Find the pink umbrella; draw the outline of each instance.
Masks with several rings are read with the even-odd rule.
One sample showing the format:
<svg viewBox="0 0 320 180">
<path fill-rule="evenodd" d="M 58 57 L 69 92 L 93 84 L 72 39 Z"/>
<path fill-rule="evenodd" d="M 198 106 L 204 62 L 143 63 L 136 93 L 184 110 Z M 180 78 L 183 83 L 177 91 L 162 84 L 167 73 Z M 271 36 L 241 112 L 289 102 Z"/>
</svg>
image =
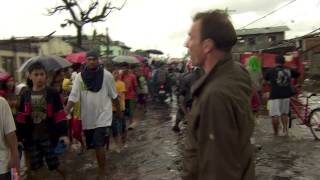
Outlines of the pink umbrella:
<svg viewBox="0 0 320 180">
<path fill-rule="evenodd" d="M 133 56 L 141 62 L 144 62 L 146 60 L 145 57 L 144 57 L 140 55 L 135 55 Z"/>
<path fill-rule="evenodd" d="M 86 60 L 86 52 L 78 52 L 80 53 L 75 53 L 67 55 L 65 58 L 67 60 L 72 63 L 77 63 L 84 64 Z"/>
</svg>

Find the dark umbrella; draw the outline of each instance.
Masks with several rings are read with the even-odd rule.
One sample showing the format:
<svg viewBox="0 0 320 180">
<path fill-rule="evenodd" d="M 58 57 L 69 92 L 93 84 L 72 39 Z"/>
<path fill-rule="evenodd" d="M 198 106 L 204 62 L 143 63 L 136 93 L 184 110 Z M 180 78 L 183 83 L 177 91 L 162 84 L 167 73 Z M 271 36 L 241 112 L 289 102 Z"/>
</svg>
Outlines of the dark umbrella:
<svg viewBox="0 0 320 180">
<path fill-rule="evenodd" d="M 162 51 L 154 49 L 148 49 L 150 50 L 146 50 L 145 52 L 151 54 L 156 54 L 160 55 L 164 54 Z"/>
<path fill-rule="evenodd" d="M 18 70 L 18 72 L 27 71 L 31 64 L 36 63 L 34 62 L 39 62 L 45 67 L 47 71 L 54 71 L 71 66 L 72 64 L 66 60 L 58 56 L 48 55 L 46 56 L 37 56 L 30 59 L 25 62 Z"/>
</svg>

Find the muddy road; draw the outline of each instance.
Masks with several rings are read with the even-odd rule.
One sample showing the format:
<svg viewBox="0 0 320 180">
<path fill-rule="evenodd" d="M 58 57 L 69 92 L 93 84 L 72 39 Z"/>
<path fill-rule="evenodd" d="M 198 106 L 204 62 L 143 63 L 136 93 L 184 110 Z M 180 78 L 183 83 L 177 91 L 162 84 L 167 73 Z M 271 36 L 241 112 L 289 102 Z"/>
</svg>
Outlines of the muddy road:
<svg viewBox="0 0 320 180">
<path fill-rule="evenodd" d="M 168 102 L 164 104 L 153 102 L 149 102 L 146 113 L 141 113 L 138 118 L 139 122 L 137 126 L 134 130 L 129 131 L 128 148 L 124 149 L 119 153 L 115 151 L 113 145 L 107 153 L 109 180 L 180 180 L 182 154 L 183 146 L 183 131 L 179 134 L 174 133 L 171 129 L 177 108 L 175 103 Z M 272 136 L 271 120 L 266 116 L 259 116 L 254 135 L 256 143 L 262 145 L 262 150 L 256 152 L 256 176 L 258 180 L 320 180 L 320 142 L 314 141 L 308 129 L 298 125 L 295 121 L 288 137 L 281 136 L 277 137 Z M 94 179 L 97 171 L 97 166 L 93 152 L 88 151 L 81 155 L 77 154 L 77 149 L 65 154 L 63 158 L 63 164 L 72 175 L 72 179 L 81 180 Z M 56 173 L 52 172 L 48 174 L 49 179 L 61 179 Z"/>
</svg>

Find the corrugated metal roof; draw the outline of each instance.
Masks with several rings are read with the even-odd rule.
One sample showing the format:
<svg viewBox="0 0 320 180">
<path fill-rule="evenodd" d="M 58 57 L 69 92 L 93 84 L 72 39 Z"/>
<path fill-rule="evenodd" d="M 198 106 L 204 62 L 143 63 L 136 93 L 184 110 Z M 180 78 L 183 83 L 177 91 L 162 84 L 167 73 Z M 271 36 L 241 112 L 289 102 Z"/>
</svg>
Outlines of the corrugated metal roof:
<svg viewBox="0 0 320 180">
<path fill-rule="evenodd" d="M 287 26 L 278 26 L 274 27 L 270 27 L 258 28 L 246 29 L 236 30 L 237 35 L 240 36 L 248 35 L 261 34 L 275 33 L 280 32 L 284 32 L 290 30 Z"/>
</svg>

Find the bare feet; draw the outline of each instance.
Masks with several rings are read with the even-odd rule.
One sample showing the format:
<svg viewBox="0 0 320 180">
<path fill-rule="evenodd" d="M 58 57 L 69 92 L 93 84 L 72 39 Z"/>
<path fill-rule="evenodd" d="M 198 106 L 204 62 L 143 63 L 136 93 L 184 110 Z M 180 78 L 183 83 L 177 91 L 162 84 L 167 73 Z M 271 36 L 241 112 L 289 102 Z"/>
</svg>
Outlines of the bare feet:
<svg viewBox="0 0 320 180">
<path fill-rule="evenodd" d="M 107 174 L 104 170 L 104 172 L 99 171 L 101 172 L 98 173 L 97 180 L 106 180 L 107 178 Z"/>
<path fill-rule="evenodd" d="M 288 136 L 289 134 L 288 133 L 288 129 L 286 128 L 284 128 L 283 131 L 284 136 Z"/>
</svg>

